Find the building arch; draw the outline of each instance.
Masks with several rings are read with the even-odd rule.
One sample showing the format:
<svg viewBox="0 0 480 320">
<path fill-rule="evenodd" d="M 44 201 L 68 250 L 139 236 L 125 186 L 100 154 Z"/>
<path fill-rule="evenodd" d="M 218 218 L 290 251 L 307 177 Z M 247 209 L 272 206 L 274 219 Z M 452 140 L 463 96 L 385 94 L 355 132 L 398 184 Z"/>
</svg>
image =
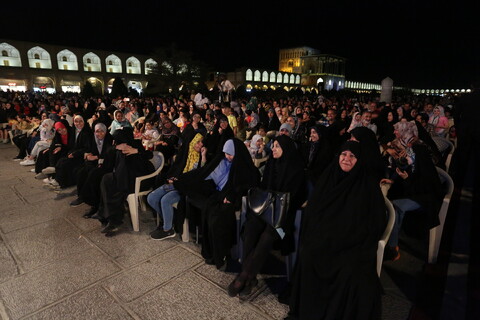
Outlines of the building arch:
<svg viewBox="0 0 480 320">
<path fill-rule="evenodd" d="M 289 79 L 288 74 L 284 74 L 283 79 L 283 83 L 288 84 L 289 83 Z"/>
<path fill-rule="evenodd" d="M 136 57 L 132 56 L 126 60 L 127 70 L 126 70 L 128 74 L 141 74 L 141 65 L 140 61 Z"/>
<path fill-rule="evenodd" d="M 291 73 L 289 83 L 292 84 L 296 83 L 295 82 L 295 76 L 296 75 L 292 74 Z"/>
<path fill-rule="evenodd" d="M 283 80 L 282 73 L 279 72 L 277 75 L 277 79 L 276 82 L 278 83 L 282 83 L 282 78 Z"/>
<path fill-rule="evenodd" d="M 152 73 L 153 69 L 155 69 L 158 65 L 158 64 L 154 59 L 150 58 L 145 61 L 145 74 L 147 75 L 151 73 Z"/>
<path fill-rule="evenodd" d="M 266 71 L 265 70 L 262 74 L 262 82 L 268 82 L 269 78 L 268 72 Z"/>
<path fill-rule="evenodd" d="M 252 81 L 253 79 L 253 73 L 251 69 L 247 69 L 246 72 L 246 81 Z"/>
<path fill-rule="evenodd" d="M 271 71 L 270 76 L 269 82 L 275 83 L 276 81 L 276 76 L 274 72 L 272 72 Z"/>
<path fill-rule="evenodd" d="M 141 93 L 143 91 L 143 87 L 141 82 L 136 80 L 130 80 L 127 85 L 127 87 L 130 91 L 130 88 L 134 89 L 139 93 Z"/>
<path fill-rule="evenodd" d="M 78 64 L 76 55 L 71 51 L 67 49 L 65 49 L 59 52 L 58 51 L 57 57 L 58 69 L 61 70 L 67 70 L 78 71 Z"/>
<path fill-rule="evenodd" d="M 43 49 L 42 47 L 36 46 L 27 51 L 27 55 L 29 62 L 29 68 L 46 69 L 52 69 L 51 57 L 47 50 Z"/>
<path fill-rule="evenodd" d="M 298 84 L 299 85 L 301 81 L 301 79 L 300 75 L 296 75 L 295 80 L 295 84 Z"/>
<path fill-rule="evenodd" d="M 261 74 L 259 70 L 256 70 L 254 73 L 254 81 L 260 82 L 261 80 Z"/>
<path fill-rule="evenodd" d="M 55 89 L 56 85 L 55 81 L 52 77 L 38 76 L 34 76 L 33 79 L 33 91 L 37 91 L 51 93 L 55 93 L 56 91 Z"/>
<path fill-rule="evenodd" d="M 106 63 L 106 72 L 109 73 L 122 73 L 122 66 L 121 61 L 119 57 L 113 54 L 111 54 L 105 59 Z"/>
<path fill-rule="evenodd" d="M 91 72 L 101 72 L 102 68 L 101 67 L 101 60 L 99 56 L 92 52 L 88 52 L 90 53 L 85 54 L 82 59 L 83 61 L 84 71 Z"/>
<path fill-rule="evenodd" d="M 0 60 L 0 66 L 19 67 L 23 66 L 22 65 L 19 51 L 16 48 L 9 44 L 4 42 L 0 44 L 0 49 L 2 53 L 2 57 Z"/>
</svg>

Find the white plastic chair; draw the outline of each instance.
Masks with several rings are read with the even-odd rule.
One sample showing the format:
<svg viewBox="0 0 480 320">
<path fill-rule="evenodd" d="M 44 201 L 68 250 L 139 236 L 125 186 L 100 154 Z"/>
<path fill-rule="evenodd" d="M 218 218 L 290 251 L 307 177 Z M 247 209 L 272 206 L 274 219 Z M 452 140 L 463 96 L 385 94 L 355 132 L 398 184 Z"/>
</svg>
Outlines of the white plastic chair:
<svg viewBox="0 0 480 320">
<path fill-rule="evenodd" d="M 448 173 L 442 169 L 438 167 L 436 167 L 438 173 L 442 182 L 442 183 L 446 183 L 446 193 L 443 199 L 442 205 L 439 212 L 439 216 L 440 224 L 429 231 L 429 240 L 428 259 L 428 263 L 436 263 L 443 231 L 443 229 L 447 214 L 450 201 L 454 188 L 454 184 L 452 179 Z"/>
<path fill-rule="evenodd" d="M 384 200 L 387 208 L 388 220 L 386 228 L 381 238 L 378 242 L 377 253 L 377 273 L 379 278 L 380 276 L 382 267 L 384 252 L 385 247 L 388 241 L 392 231 L 394 225 L 395 219 L 395 210 L 390 200 L 386 198 L 384 193 Z"/>
<path fill-rule="evenodd" d="M 158 151 L 153 151 L 154 154 L 151 160 L 156 170 L 152 173 L 148 175 L 137 177 L 135 183 L 135 191 L 127 196 L 127 200 L 129 208 L 133 229 L 134 231 L 139 232 L 139 212 L 138 207 L 140 202 L 142 211 L 146 211 L 146 205 L 144 197 L 153 190 L 151 188 L 147 190 L 140 191 L 141 183 L 143 181 L 152 178 L 156 176 L 160 173 L 163 168 L 164 164 L 164 157 L 162 153 Z"/>
</svg>

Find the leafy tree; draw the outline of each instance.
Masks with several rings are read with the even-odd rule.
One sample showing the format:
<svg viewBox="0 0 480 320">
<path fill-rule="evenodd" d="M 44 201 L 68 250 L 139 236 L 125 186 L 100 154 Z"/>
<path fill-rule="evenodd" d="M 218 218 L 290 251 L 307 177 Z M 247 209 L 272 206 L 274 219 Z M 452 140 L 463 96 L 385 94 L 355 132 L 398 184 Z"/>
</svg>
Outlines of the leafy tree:
<svg viewBox="0 0 480 320">
<path fill-rule="evenodd" d="M 116 77 L 112 85 L 112 90 L 110 94 L 111 97 L 116 97 L 121 96 L 123 97 L 127 95 L 128 94 L 128 90 L 124 83 L 122 79 L 118 77 Z"/>
<path fill-rule="evenodd" d="M 152 72 L 149 76 L 149 83 L 146 92 L 147 94 L 160 93 L 172 93 L 177 95 L 182 91 L 183 93 L 198 89 L 199 84 L 204 82 L 206 78 L 206 70 L 207 68 L 203 62 L 196 61 L 189 52 L 179 49 L 175 43 L 168 47 L 156 49 L 153 55 L 158 65 L 152 68 Z"/>
<path fill-rule="evenodd" d="M 86 99 L 90 99 L 90 98 L 95 96 L 95 92 L 93 87 L 91 83 L 87 80 L 84 85 L 81 92 L 82 97 Z"/>
</svg>

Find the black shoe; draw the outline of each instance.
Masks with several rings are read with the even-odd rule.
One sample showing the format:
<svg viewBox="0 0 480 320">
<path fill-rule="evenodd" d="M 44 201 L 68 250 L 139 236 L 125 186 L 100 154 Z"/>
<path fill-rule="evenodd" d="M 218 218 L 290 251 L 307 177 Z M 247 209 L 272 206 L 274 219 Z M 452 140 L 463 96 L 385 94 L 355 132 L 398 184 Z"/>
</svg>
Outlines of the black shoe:
<svg viewBox="0 0 480 320">
<path fill-rule="evenodd" d="M 96 207 L 91 207 L 91 209 L 82 216 L 87 219 L 92 218 L 92 216 L 96 214 L 98 210 Z"/>
<path fill-rule="evenodd" d="M 71 207 L 76 207 L 84 203 L 83 199 L 82 199 L 78 197 L 77 199 L 73 200 L 70 204 Z"/>
<path fill-rule="evenodd" d="M 110 223 L 106 223 L 108 224 L 101 230 L 101 233 L 109 233 L 118 231 L 118 226 L 114 224 Z"/>
<path fill-rule="evenodd" d="M 153 232 L 150 235 L 152 239 L 157 240 L 162 240 L 175 237 L 176 235 L 176 234 L 173 228 L 165 232 L 163 229 L 157 229 Z"/>
<path fill-rule="evenodd" d="M 205 263 L 208 265 L 215 265 L 215 263 L 213 259 L 214 258 L 207 258 L 206 260 L 205 258 Z"/>
<path fill-rule="evenodd" d="M 255 289 L 256 285 L 257 287 L 258 281 L 255 277 L 254 279 L 250 280 L 247 281 L 243 289 L 239 292 L 239 296 L 246 296 L 250 295 L 254 287 Z"/>
<path fill-rule="evenodd" d="M 245 288 L 246 282 L 245 280 L 241 280 L 239 276 L 237 276 L 230 284 L 228 287 L 228 294 L 230 297 L 234 297 L 236 296 Z"/>
</svg>

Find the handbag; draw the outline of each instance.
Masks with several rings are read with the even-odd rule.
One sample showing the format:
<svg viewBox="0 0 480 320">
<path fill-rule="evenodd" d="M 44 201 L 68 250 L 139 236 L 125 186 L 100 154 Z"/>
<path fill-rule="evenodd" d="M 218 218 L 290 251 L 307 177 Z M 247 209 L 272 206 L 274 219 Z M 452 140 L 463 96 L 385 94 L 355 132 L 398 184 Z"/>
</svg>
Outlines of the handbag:
<svg viewBox="0 0 480 320">
<path fill-rule="evenodd" d="M 290 192 L 279 192 L 270 190 L 266 190 L 258 187 L 248 189 L 247 200 L 248 206 L 254 214 L 261 217 L 266 222 L 276 229 L 281 228 L 285 221 L 290 201 Z"/>
</svg>

